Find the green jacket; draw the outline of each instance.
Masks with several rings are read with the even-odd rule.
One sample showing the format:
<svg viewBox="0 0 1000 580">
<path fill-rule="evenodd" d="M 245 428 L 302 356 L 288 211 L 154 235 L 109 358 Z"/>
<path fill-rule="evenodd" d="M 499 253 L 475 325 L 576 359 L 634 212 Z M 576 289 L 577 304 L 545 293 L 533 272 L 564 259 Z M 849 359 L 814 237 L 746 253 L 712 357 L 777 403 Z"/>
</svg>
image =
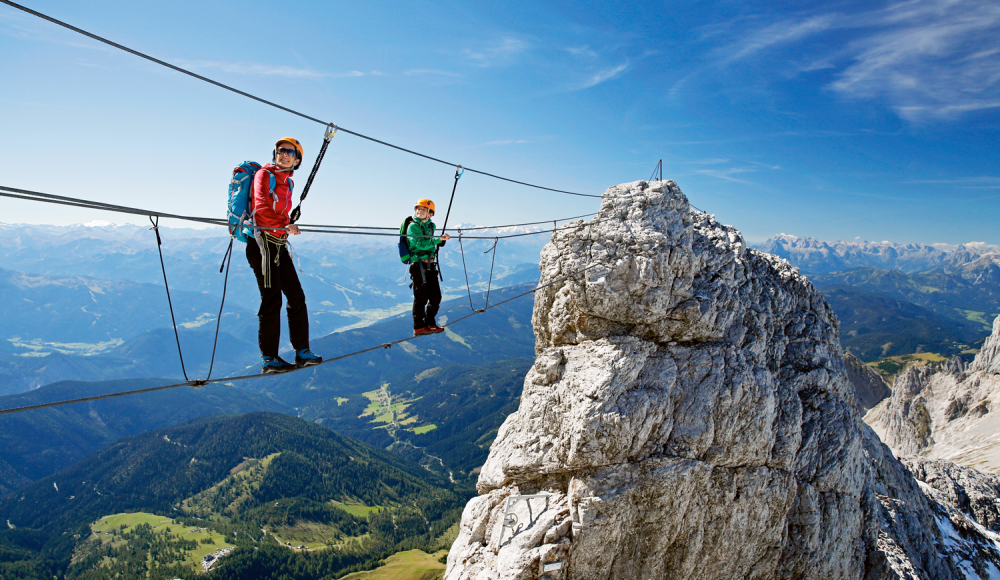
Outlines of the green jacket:
<svg viewBox="0 0 1000 580">
<path fill-rule="evenodd" d="M 412 261 L 431 259 L 435 257 L 438 247 L 443 246 L 446 242 L 438 238 L 431 238 L 434 234 L 436 226 L 429 218 L 424 222 L 415 217 L 406 229 L 407 239 Z"/>
</svg>

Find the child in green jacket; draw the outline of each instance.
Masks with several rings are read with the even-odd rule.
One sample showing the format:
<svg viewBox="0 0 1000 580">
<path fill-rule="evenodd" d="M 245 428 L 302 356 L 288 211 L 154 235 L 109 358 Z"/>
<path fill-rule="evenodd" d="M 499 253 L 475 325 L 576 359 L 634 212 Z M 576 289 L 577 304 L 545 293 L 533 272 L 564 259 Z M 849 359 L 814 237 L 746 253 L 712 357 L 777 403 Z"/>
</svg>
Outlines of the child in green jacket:
<svg viewBox="0 0 1000 580">
<path fill-rule="evenodd" d="M 443 332 L 444 328 L 437 326 L 435 319 L 442 297 L 435 259 L 439 248 L 451 237 L 446 233 L 439 238 L 434 238 L 435 225 L 429 217 L 434 215 L 434 203 L 428 199 L 419 199 L 414 208 L 414 219 L 408 226 L 406 232 L 410 255 L 410 274 L 413 281 L 414 302 L 412 312 L 414 324 L 414 334 L 419 335 Z"/>
</svg>

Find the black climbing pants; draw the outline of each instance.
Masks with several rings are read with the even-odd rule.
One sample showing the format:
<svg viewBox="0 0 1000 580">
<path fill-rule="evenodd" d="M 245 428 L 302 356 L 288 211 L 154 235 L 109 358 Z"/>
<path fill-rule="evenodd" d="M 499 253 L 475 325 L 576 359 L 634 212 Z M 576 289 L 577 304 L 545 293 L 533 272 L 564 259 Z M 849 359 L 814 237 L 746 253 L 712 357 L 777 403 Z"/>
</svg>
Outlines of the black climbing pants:
<svg viewBox="0 0 1000 580">
<path fill-rule="evenodd" d="M 254 272 L 261 298 L 261 305 L 258 312 L 259 325 L 258 332 L 258 342 L 262 356 L 275 357 L 279 355 L 280 331 L 280 312 L 283 292 L 287 300 L 286 310 L 291 344 L 296 351 L 309 348 L 309 330 L 307 309 L 304 294 L 291 257 L 284 243 L 277 243 L 274 238 L 266 234 L 257 239 L 263 242 L 262 248 L 256 240 L 248 240 L 246 247 L 247 259 Z"/>
<path fill-rule="evenodd" d="M 435 317 L 438 311 L 442 297 L 437 270 L 434 262 L 418 262 L 410 265 L 410 274 L 413 284 L 414 299 L 412 312 L 414 325 L 414 330 L 436 324 Z"/>
</svg>

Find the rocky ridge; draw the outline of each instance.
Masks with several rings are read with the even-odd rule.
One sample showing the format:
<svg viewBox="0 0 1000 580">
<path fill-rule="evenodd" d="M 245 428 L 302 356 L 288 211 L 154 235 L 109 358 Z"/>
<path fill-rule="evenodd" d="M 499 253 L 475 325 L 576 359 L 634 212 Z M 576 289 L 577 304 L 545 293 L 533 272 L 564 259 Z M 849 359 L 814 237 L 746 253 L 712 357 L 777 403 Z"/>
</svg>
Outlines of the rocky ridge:
<svg viewBox="0 0 1000 580">
<path fill-rule="evenodd" d="M 864 413 L 892 394 L 890 388 L 881 374 L 850 353 L 844 355 L 845 368 L 848 378 L 854 388 L 856 408 L 860 413 Z"/>
<path fill-rule="evenodd" d="M 839 343 L 837 318 L 814 286 L 784 260 L 749 248 L 739 232 L 692 208 L 673 181 L 637 182 L 609 188 L 595 220 L 556 232 L 541 254 L 542 285 L 589 267 L 588 271 L 537 291 L 533 318 L 537 358 L 526 379 L 519 409 L 501 427 L 477 483 L 480 494 L 466 505 L 458 537 L 448 555 L 447 579 L 750 578 L 966 578 L 969 569 L 984 579 L 1000 558 L 992 537 L 970 525 L 960 531 L 939 516 L 942 508 L 860 419 Z M 945 541 L 955 535 L 969 545 Z"/>
<path fill-rule="evenodd" d="M 1000 472 L 1000 415 L 996 412 L 1000 407 L 1000 316 L 993 322 L 993 330 L 971 365 L 956 357 L 937 367 L 927 366 L 910 367 L 894 379 L 891 397 L 870 411 L 865 419 L 897 456 L 919 456 L 926 459 L 942 459 L 996 473 Z"/>
<path fill-rule="evenodd" d="M 760 250 L 785 258 L 793 265 L 811 273 L 826 273 L 860 267 L 869 267 L 913 273 L 939 268 L 951 271 L 977 259 L 981 256 L 999 250 L 994 246 L 959 246 L 949 251 L 923 244 L 902 244 L 889 242 L 849 241 L 828 242 L 809 237 L 780 234 L 770 238 L 758 246 Z"/>
</svg>

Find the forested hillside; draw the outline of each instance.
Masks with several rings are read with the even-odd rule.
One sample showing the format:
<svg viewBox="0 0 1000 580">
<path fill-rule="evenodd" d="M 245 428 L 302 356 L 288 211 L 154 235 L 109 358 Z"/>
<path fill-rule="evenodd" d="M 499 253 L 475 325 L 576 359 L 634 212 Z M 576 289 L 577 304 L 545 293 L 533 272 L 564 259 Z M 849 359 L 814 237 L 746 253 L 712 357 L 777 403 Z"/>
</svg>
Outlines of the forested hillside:
<svg viewBox="0 0 1000 580">
<path fill-rule="evenodd" d="M 0 495 L 65 468 L 120 438 L 175 425 L 201 416 L 222 413 L 238 414 L 253 411 L 272 411 L 289 412 L 290 408 L 272 399 L 225 385 L 218 385 L 208 388 L 194 389 L 186 387 L 134 396 L 109 399 L 9 414 L 0 415 Z M 166 383 L 161 379 L 133 379 L 95 383 L 68 381 L 49 385 L 25 394 L 0 397 L 0 407 L 9 408 L 157 386 Z"/>
<path fill-rule="evenodd" d="M 119 441 L 67 469 L 35 483 L 0 501 L 0 516 L 11 528 L 0 531 L 4 560 L 0 565 L 2 578 L 43 578 L 50 572 L 65 571 L 70 578 L 90 578 L 95 569 L 138 557 L 157 567 L 156 546 L 168 546 L 173 540 L 143 529 L 124 544 L 93 543 L 91 524 L 110 514 L 148 512 L 218 532 L 238 548 L 222 560 L 212 577 L 245 578 L 265 573 L 284 578 L 317 578 L 359 565 L 374 565 L 378 558 L 403 548 L 435 548 L 459 516 L 465 499 L 449 489 L 447 482 L 392 454 L 340 435 L 322 426 L 284 415 L 258 413 L 207 418 L 182 426 L 147 433 Z M 287 545 L 300 542 L 308 529 L 311 550 L 294 551 Z M 163 557 L 164 574 L 174 559 Z M 165 552 L 182 550 L 177 544 Z"/>
</svg>

